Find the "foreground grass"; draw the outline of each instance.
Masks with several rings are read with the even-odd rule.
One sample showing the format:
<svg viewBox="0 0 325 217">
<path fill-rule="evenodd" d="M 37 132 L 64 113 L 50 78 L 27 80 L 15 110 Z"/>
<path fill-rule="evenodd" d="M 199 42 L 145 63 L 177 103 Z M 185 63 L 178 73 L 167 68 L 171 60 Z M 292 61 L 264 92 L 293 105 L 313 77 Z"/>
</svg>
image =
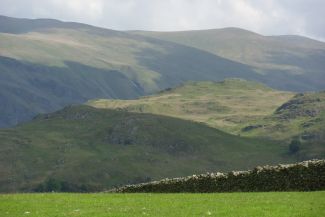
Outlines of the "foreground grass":
<svg viewBox="0 0 325 217">
<path fill-rule="evenodd" d="M 115 216 L 204 216 L 259 217 L 265 216 L 276 217 L 304 217 L 325 216 L 325 192 L 273 192 L 271 193 L 230 193 L 208 194 L 107 194 L 103 193 L 93 194 L 59 194 L 55 193 L 45 194 L 22 194 L 0 195 L 0 216 L 35 216 L 39 217 L 70 216 Z"/>
</svg>

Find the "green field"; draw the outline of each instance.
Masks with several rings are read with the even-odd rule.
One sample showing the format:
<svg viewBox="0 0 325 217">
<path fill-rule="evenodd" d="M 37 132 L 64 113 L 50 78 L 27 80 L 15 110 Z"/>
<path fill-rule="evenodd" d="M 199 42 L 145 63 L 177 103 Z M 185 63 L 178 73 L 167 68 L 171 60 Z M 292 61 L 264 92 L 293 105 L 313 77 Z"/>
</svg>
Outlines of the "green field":
<svg viewBox="0 0 325 217">
<path fill-rule="evenodd" d="M 325 216 L 325 191 L 319 192 L 286 192 L 254 193 L 230 193 L 208 194 L 108 194 L 104 193 L 92 194 L 59 194 L 55 193 L 45 194 L 18 194 L 0 195 L 0 216 L 8 216 L 12 217 L 19 216 L 51 217 L 58 216 L 89 216 L 93 217 L 104 216 L 189 216 L 257 217 L 316 217 Z"/>
</svg>

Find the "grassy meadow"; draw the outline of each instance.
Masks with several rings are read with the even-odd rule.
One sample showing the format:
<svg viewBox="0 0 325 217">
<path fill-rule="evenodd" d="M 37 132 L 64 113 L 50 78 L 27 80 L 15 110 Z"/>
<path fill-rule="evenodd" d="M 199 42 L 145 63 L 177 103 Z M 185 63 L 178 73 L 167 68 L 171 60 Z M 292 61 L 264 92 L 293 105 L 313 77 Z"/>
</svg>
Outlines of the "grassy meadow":
<svg viewBox="0 0 325 217">
<path fill-rule="evenodd" d="M 42 194 L 4 194 L 0 195 L 0 216 L 16 217 L 23 216 L 37 217 L 76 216 L 88 217 L 113 216 L 115 217 L 122 216 L 204 216 L 245 217 L 310 217 L 325 216 L 325 191 L 319 192 L 279 192 L 257 193 L 229 193 L 207 194 L 109 194 L 105 193 L 89 194 L 60 194 L 56 193 Z"/>
</svg>

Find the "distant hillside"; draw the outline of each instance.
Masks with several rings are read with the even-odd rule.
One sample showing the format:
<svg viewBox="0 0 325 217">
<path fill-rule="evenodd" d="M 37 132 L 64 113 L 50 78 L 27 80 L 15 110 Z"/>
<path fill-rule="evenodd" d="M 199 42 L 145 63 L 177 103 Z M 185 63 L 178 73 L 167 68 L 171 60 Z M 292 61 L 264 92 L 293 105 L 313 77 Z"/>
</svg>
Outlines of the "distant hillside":
<svg viewBox="0 0 325 217">
<path fill-rule="evenodd" d="M 277 108 L 294 96 L 293 92 L 278 91 L 270 88 L 259 83 L 240 79 L 228 79 L 221 82 L 188 82 L 173 89 L 168 89 L 157 94 L 140 98 L 135 100 L 117 100 L 103 99 L 91 100 L 86 104 L 98 108 L 122 109 L 133 112 L 148 113 L 164 115 L 186 119 L 205 123 L 212 127 L 235 134 L 241 134 L 242 128 L 246 126 L 248 122 L 261 119 L 272 114 Z"/>
<path fill-rule="evenodd" d="M 49 67 L 42 65 L 21 62 L 13 59 L 0 57 L 0 109 L 1 113 L 0 118 L 0 127 L 4 127 L 16 124 L 30 119 L 38 113 L 45 113 L 59 109 L 69 104 L 76 103 L 82 103 L 90 99 L 97 97 L 126 99 L 140 96 L 144 94 L 143 88 L 128 78 L 120 72 L 115 70 L 103 70 L 77 63 L 67 62 L 67 67 Z"/>
<path fill-rule="evenodd" d="M 247 77 L 254 77 L 255 72 L 248 66 L 225 59 L 197 49 L 155 39 L 81 24 L 60 22 L 60 21 L 43 19 L 39 20 L 19 19 L 0 17 L 0 40 L 4 43 L 0 43 L 0 73 L 1 81 L 7 85 L 0 85 L 2 105 L 0 120 L 0 127 L 13 125 L 22 121 L 27 120 L 39 112 L 47 112 L 52 111 L 72 103 L 81 103 L 93 98 L 132 98 L 176 85 L 188 80 L 221 80 L 229 76 L 236 77 L 243 75 Z"/>
<path fill-rule="evenodd" d="M 142 97 L 136 100 L 111 100 L 103 99 L 91 100 L 87 104 L 94 107 L 100 108 L 121 109 L 127 111 L 165 115 L 204 123 L 210 126 L 229 133 L 249 137 L 265 137 L 275 140 L 283 141 L 289 144 L 293 140 L 298 140 L 302 142 L 300 156 L 303 160 L 305 154 L 310 155 L 311 147 L 315 156 L 320 153 L 325 153 L 325 92 L 312 92 L 297 94 L 291 92 L 279 91 L 270 88 L 258 83 L 239 79 L 229 79 L 222 82 L 189 82 L 176 88 L 163 91 L 156 95 Z M 306 153 L 303 149 L 309 150 Z"/>
<path fill-rule="evenodd" d="M 245 169 L 262 164 L 286 162 L 293 162 L 296 156 L 288 155 L 288 145 L 265 140 L 244 138 L 231 135 L 199 123 L 169 117 L 147 114 L 142 114 L 94 108 L 86 106 L 71 106 L 54 113 L 38 116 L 32 121 L 14 128 L 0 130 L 0 192 L 36 190 L 41 184 L 46 183 L 50 180 L 59 180 L 72 186 L 77 185 L 91 186 L 96 189 L 110 188 L 114 186 L 141 182 L 168 177 L 174 177 L 202 173 L 209 171 L 228 171 L 234 169 Z"/>
<path fill-rule="evenodd" d="M 290 100 L 282 105 L 271 115 L 257 121 L 250 126 L 243 128 L 246 135 L 253 136 L 261 136 L 270 138 L 287 139 L 295 139 L 302 142 L 302 147 L 314 147 L 314 154 L 321 153 L 325 153 L 325 92 L 318 92 L 314 93 L 309 93 L 297 94 Z"/>
<path fill-rule="evenodd" d="M 219 81 L 231 77 L 236 77 L 259 81 L 275 88 L 298 91 L 313 90 L 320 90 L 325 88 L 324 65 L 324 44 L 310 39 L 293 36 L 266 37 L 246 31 L 232 28 L 227 29 L 168 33 L 141 33 L 116 31 L 83 24 L 47 19 L 19 19 L 0 16 L 0 76 L 1 80 L 0 93 L 1 106 L 0 127 L 10 126 L 30 119 L 35 115 L 41 112 L 50 112 L 72 103 L 82 103 L 90 99 L 98 98 L 128 99 L 153 93 L 162 89 L 176 86 L 187 81 L 198 81 L 202 80 Z"/>
<path fill-rule="evenodd" d="M 323 81 L 325 80 L 325 43 L 304 37 L 292 35 L 284 36 L 264 36 L 245 30 L 237 28 L 225 28 L 223 29 L 200 30 L 192 31 L 168 32 L 132 31 L 132 33 L 140 35 L 148 36 L 200 49 L 219 56 L 228 59 L 248 65 L 252 67 L 263 76 L 256 79 L 270 86 L 278 89 L 300 91 L 321 90 L 325 89 Z M 288 80 L 289 76 L 292 80 Z"/>
</svg>

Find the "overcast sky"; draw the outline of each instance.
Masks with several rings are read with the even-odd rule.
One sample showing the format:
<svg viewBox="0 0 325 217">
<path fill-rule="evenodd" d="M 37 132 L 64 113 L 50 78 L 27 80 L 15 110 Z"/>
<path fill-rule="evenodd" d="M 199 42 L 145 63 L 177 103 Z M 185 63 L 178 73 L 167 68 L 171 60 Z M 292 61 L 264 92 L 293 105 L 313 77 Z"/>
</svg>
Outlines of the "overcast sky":
<svg viewBox="0 0 325 217">
<path fill-rule="evenodd" d="M 135 29 L 168 31 L 198 29 L 206 29 L 228 27 L 238 27 L 254 31 L 265 35 L 296 34 L 308 36 L 325 41 L 325 0 L 0 0 L 0 14 L 15 17 L 40 18 L 53 18 L 68 21 L 75 21 L 118 30 L 126 30 Z"/>
</svg>

